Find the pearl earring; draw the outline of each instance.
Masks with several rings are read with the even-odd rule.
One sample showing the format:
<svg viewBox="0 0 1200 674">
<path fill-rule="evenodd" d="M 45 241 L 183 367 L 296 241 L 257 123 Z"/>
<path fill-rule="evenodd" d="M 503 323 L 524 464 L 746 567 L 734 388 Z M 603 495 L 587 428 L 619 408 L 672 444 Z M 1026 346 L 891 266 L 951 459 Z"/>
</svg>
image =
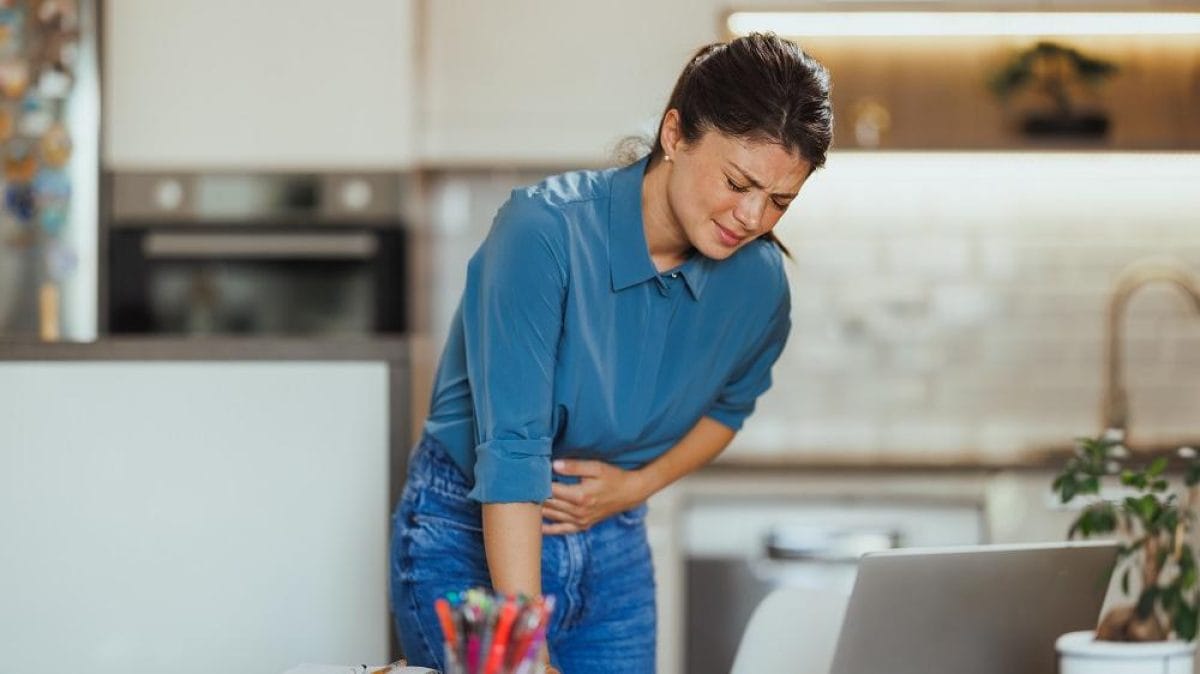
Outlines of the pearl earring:
<svg viewBox="0 0 1200 674">
<path fill-rule="evenodd" d="M 664 159 L 665 161 L 669 162 L 671 161 L 671 157 L 668 155 L 664 155 Z"/>
</svg>

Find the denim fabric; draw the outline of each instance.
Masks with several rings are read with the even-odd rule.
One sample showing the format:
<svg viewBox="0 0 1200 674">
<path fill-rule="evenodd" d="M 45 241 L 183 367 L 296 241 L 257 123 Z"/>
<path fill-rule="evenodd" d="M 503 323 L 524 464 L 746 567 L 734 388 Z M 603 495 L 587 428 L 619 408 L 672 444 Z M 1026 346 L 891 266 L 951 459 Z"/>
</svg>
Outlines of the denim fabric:
<svg viewBox="0 0 1200 674">
<path fill-rule="evenodd" d="M 654 577 L 644 523 L 646 505 L 603 520 L 580 534 L 544 537 L 542 559 L 543 592 L 556 596 L 556 608 L 550 624 L 548 640 L 553 664 L 564 674 L 594 674 L 615 672 L 638 674 L 654 672 L 656 623 Z M 403 651 L 410 664 L 441 669 L 443 660 L 441 628 L 433 608 L 436 597 L 475 586 L 490 587 L 482 536 L 480 504 L 468 498 L 469 482 L 438 441 L 426 434 L 411 458 L 406 486 L 393 517 L 390 570 L 392 611 Z"/>
</svg>

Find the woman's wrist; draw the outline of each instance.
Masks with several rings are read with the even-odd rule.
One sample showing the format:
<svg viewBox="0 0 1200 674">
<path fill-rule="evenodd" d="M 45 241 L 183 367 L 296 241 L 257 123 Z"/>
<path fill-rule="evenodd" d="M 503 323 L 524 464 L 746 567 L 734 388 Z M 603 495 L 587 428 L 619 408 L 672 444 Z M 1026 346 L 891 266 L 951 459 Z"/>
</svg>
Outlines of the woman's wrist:
<svg viewBox="0 0 1200 674">
<path fill-rule="evenodd" d="M 641 503 L 646 501 L 665 485 L 660 484 L 661 477 L 659 476 L 654 463 L 650 463 L 639 469 L 632 471 L 635 496 L 636 494 L 635 503 Z"/>
</svg>

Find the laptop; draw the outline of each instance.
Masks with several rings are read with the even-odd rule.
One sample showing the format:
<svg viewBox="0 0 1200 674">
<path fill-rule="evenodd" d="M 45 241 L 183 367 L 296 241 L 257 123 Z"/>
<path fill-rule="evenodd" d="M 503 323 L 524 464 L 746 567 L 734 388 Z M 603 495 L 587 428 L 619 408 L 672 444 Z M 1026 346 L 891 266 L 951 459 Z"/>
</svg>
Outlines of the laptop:
<svg viewBox="0 0 1200 674">
<path fill-rule="evenodd" d="M 861 560 L 834 656 L 830 674 L 1054 674 L 1058 670 L 1054 641 L 1065 632 L 1095 628 L 1117 557 L 1117 543 L 1108 541 L 891 550 L 866 554 Z"/>
</svg>

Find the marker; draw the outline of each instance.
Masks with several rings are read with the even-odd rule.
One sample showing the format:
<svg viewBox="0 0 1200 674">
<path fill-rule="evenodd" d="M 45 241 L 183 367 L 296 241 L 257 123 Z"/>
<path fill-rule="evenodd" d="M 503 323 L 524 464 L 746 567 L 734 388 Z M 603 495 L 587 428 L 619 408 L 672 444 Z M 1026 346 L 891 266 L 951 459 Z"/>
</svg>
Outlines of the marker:
<svg viewBox="0 0 1200 674">
<path fill-rule="evenodd" d="M 504 603 L 499 612 L 499 616 L 497 620 L 490 653 L 483 674 L 497 674 L 503 659 L 508 642 L 511 628 L 517 613 L 517 609 L 515 601 L 509 597 Z"/>
<path fill-rule="evenodd" d="M 450 604 L 445 598 L 439 598 L 435 603 L 435 609 L 439 618 L 445 639 L 449 647 L 453 649 L 457 648 L 457 635 L 451 611 Z"/>
</svg>

